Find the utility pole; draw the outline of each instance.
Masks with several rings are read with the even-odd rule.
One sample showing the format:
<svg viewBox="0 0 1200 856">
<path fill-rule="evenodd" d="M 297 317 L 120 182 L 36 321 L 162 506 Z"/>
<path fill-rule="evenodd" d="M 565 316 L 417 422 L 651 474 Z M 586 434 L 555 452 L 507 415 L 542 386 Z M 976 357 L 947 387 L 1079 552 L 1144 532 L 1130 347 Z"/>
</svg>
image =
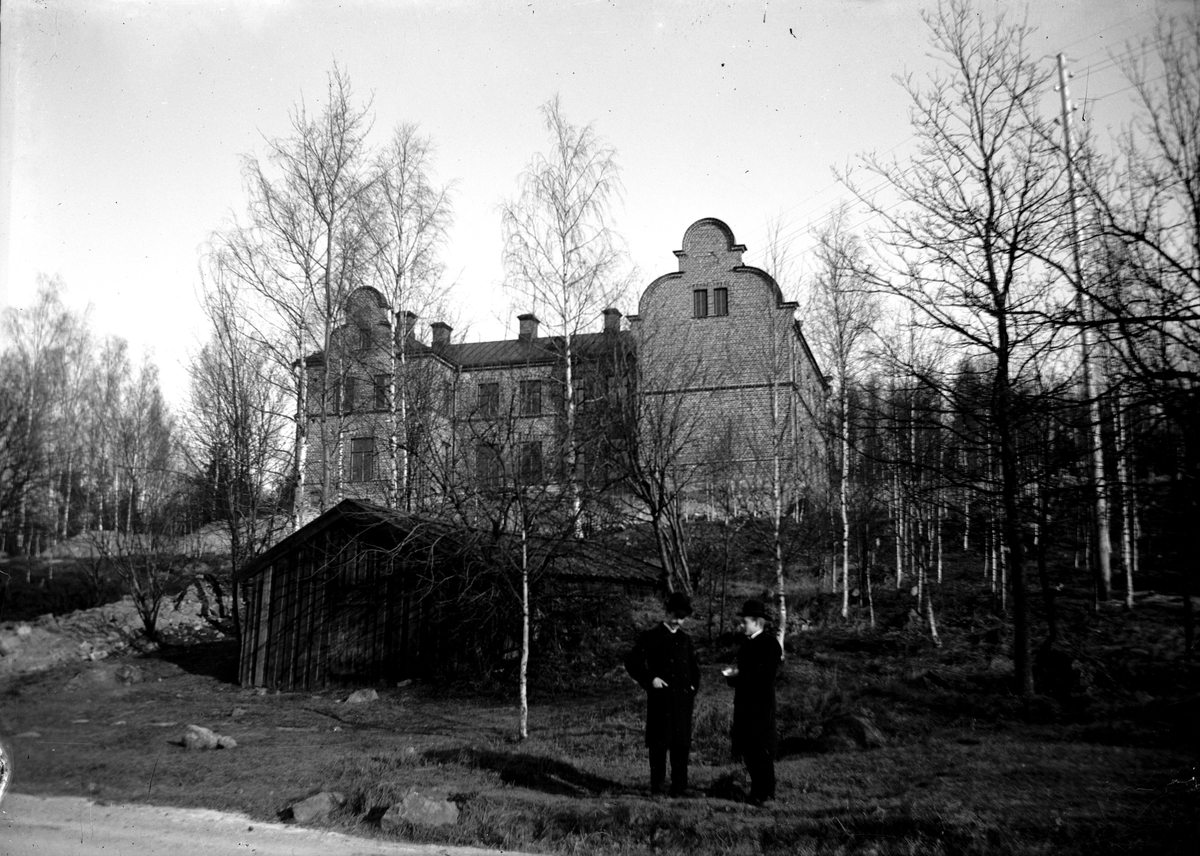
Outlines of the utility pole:
<svg viewBox="0 0 1200 856">
<path fill-rule="evenodd" d="M 1080 254 L 1079 222 L 1071 132 L 1071 117 L 1073 110 L 1070 104 L 1068 85 L 1069 73 L 1066 69 L 1066 55 L 1060 52 L 1057 57 L 1059 77 L 1058 89 L 1061 97 L 1063 144 L 1066 160 L 1072 236 L 1071 245 L 1076 291 L 1076 307 L 1080 322 L 1080 345 L 1084 392 L 1088 403 L 1090 429 L 1088 433 L 1092 464 L 1092 482 L 1096 523 L 1096 558 L 1098 565 L 1096 577 L 1096 592 L 1098 600 L 1107 601 L 1110 596 L 1112 577 L 1110 527 L 1101 424 L 1101 413 L 1097 383 L 1091 357 L 1092 350 L 1089 307 L 1084 292 L 1083 272 Z"/>
</svg>

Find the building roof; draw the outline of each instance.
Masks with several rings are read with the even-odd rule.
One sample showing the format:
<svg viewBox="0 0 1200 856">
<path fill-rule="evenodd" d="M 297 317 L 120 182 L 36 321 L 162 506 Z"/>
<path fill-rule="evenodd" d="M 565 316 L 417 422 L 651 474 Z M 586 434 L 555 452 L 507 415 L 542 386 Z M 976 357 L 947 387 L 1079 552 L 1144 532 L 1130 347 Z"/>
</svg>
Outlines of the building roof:
<svg viewBox="0 0 1200 856">
<path fill-rule="evenodd" d="M 530 340 L 516 339 L 482 342 L 449 344 L 434 348 L 410 336 L 405 345 L 406 354 L 416 357 L 424 356 L 439 358 L 451 365 L 465 370 L 551 364 L 558 361 L 563 350 L 563 337 L 551 336 Z M 572 337 L 574 353 L 578 358 L 604 354 L 614 343 L 632 341 L 627 330 L 615 333 L 579 333 Z M 315 352 L 305 357 L 305 363 L 309 368 L 324 365 L 323 352 Z"/>
<path fill-rule="evenodd" d="M 477 542 L 487 534 L 482 531 L 419 515 L 402 512 L 356 499 L 345 499 L 238 569 L 234 575 L 235 582 L 243 581 L 259 574 L 281 559 L 299 550 L 327 531 L 338 530 L 352 540 L 369 542 L 383 549 L 424 549 L 438 551 L 441 544 L 454 545 L 447 554 Z M 549 576 L 564 581 L 603 582 L 651 588 L 657 585 L 660 577 L 659 567 L 608 544 L 598 542 L 552 539 L 535 537 L 529 540 L 536 561 L 549 560 Z"/>
<path fill-rule="evenodd" d="M 466 370 L 494 367 L 505 367 L 554 363 L 560 359 L 564 349 L 563 337 L 551 336 L 532 339 L 514 339 L 486 342 L 450 344 L 434 350 L 437 354 L 452 363 Z M 611 333 L 578 333 L 572 337 L 573 351 L 577 357 L 586 357 L 605 353 L 615 342 L 623 341 L 630 336 L 627 332 Z"/>
</svg>

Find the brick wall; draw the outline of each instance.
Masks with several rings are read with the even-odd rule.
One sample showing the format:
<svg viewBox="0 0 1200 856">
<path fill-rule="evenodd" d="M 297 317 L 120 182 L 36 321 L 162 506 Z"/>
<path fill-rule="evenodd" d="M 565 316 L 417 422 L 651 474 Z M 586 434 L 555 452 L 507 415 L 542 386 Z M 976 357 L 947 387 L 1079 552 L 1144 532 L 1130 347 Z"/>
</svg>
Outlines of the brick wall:
<svg viewBox="0 0 1200 856">
<path fill-rule="evenodd" d="M 787 480 L 815 485 L 824 479 L 816 430 L 824 408 L 824 383 L 808 352 L 795 319 L 796 303 L 787 302 L 770 274 L 742 263 L 744 250 L 723 222 L 706 218 L 690 226 L 677 253 L 679 270 L 652 281 L 643 294 L 632 326 L 637 344 L 643 391 L 662 400 L 659 409 L 677 408 L 681 415 L 675 426 L 686 434 L 682 457 L 687 464 L 722 472 L 725 479 L 750 485 L 769 478 L 776 450 L 783 454 Z M 717 289 L 725 290 L 718 301 Z"/>
</svg>

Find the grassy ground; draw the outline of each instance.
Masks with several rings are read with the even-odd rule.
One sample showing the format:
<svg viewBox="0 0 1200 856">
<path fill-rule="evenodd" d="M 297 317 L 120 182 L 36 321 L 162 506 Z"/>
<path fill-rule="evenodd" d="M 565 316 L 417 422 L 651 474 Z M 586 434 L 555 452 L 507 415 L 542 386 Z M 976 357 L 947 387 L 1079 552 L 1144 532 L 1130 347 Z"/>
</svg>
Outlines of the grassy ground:
<svg viewBox="0 0 1200 856">
<path fill-rule="evenodd" d="M 727 751 L 731 698 L 717 671 L 732 649 L 728 638 L 704 647 L 705 673 L 697 710 L 692 773 L 694 796 L 654 801 L 647 794 L 640 691 L 617 670 L 577 683 L 573 691 L 534 690 L 528 741 L 515 742 L 516 712 L 511 700 L 414 686 L 381 691 L 379 702 L 347 706 L 344 693 L 264 694 L 236 686 L 229 642 L 164 649 L 157 654 L 11 678 L 0 686 L 0 732 L 16 760 L 16 791 L 240 810 L 267 820 L 320 789 L 342 791 L 350 801 L 327 825 L 356 834 L 384 836 L 377 819 L 413 785 L 447 787 L 463 807 L 459 824 L 447 832 L 408 828 L 408 839 L 563 853 L 1028 854 L 1192 853 L 1200 834 L 1200 787 L 1197 783 L 1197 669 L 1182 662 L 1178 605 L 1146 596 L 1131 616 L 1064 599 L 1059 606 L 1084 679 L 1073 695 L 1022 701 L 1009 694 L 1003 633 L 988 632 L 1001 624 L 973 606 L 979 591 L 972 581 L 944 586 L 943 646 L 935 649 L 918 629 L 880 630 L 830 623 L 796 636 L 778 686 L 782 745 L 777 806 L 755 810 L 738 799 L 745 783 Z M 887 745 L 871 750 L 823 750 L 821 724 L 842 713 L 867 713 L 887 735 Z M 235 750 L 190 754 L 169 742 L 190 722 L 236 738 Z M 902 597 L 879 592 L 880 615 L 904 614 Z M 113 673 L 117 665 L 137 666 L 141 681 L 125 686 Z"/>
</svg>

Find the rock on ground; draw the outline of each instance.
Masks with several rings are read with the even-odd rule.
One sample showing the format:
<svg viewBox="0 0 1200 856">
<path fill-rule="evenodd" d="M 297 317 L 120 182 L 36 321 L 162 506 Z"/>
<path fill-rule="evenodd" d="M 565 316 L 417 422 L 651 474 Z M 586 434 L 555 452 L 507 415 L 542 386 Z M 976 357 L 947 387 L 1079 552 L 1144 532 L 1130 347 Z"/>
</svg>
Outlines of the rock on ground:
<svg viewBox="0 0 1200 856">
<path fill-rule="evenodd" d="M 379 699 L 378 692 L 374 689 L 360 689 L 351 694 L 344 702 L 348 704 L 360 704 L 375 701 Z"/>
<path fill-rule="evenodd" d="M 434 790 L 419 791 L 415 788 L 409 790 L 403 800 L 391 806 L 381 818 L 381 827 L 386 830 L 393 830 L 405 824 L 436 826 L 454 825 L 460 816 L 458 806 L 450 800 L 445 792 Z"/>
<path fill-rule="evenodd" d="M 211 730 L 197 725 L 188 724 L 179 739 L 186 750 L 207 750 L 219 748 L 219 736 Z"/>
<path fill-rule="evenodd" d="M 297 823 L 307 823 L 324 818 L 345 804 L 346 800 L 343 794 L 336 792 L 322 792 L 292 805 L 291 809 L 292 817 Z"/>
</svg>

